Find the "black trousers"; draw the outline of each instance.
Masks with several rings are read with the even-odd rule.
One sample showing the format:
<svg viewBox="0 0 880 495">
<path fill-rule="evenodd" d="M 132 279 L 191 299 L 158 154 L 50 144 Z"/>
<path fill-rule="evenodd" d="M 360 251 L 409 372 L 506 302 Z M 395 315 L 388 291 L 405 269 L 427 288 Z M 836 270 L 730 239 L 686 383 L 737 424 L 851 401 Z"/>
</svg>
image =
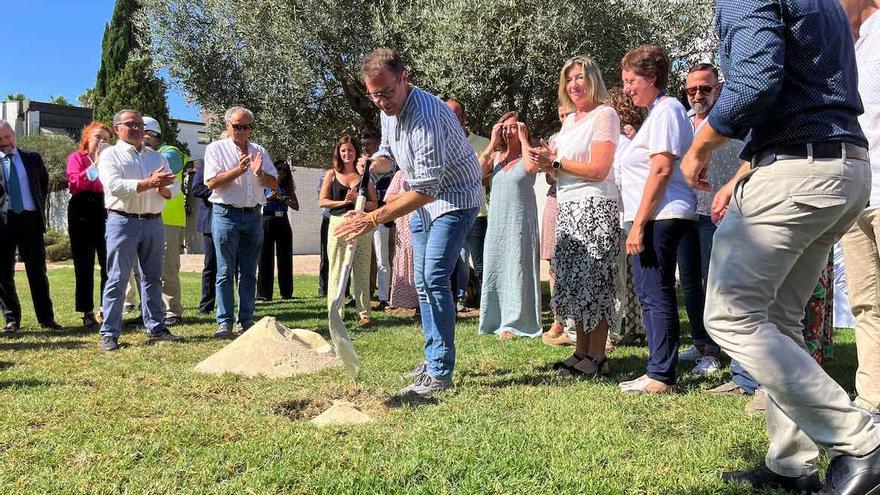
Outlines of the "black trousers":
<svg viewBox="0 0 880 495">
<path fill-rule="evenodd" d="M 40 324 L 47 324 L 54 321 L 54 312 L 50 295 L 46 264 L 46 253 L 40 212 L 26 211 L 18 214 L 8 211 L 6 225 L 0 228 L 0 305 L 7 323 L 21 323 L 21 307 L 15 286 L 14 275 L 15 254 L 17 249 L 25 265 L 28 282 L 37 319 Z"/>
<path fill-rule="evenodd" d="M 212 235 L 208 233 L 203 233 L 204 261 L 202 276 L 201 300 L 199 304 L 199 311 L 203 313 L 209 313 L 214 311 L 216 296 L 216 281 L 217 267 L 215 250 Z"/>
<path fill-rule="evenodd" d="M 268 300 L 272 300 L 274 285 L 274 259 L 277 255 L 279 293 L 282 299 L 292 299 L 293 293 L 292 231 L 286 215 L 281 217 L 269 216 L 263 216 L 263 242 L 260 256 L 257 286 L 257 297 Z"/>
<path fill-rule="evenodd" d="M 85 313 L 94 312 L 94 269 L 96 254 L 100 270 L 100 294 L 103 294 L 107 279 L 107 257 L 105 235 L 105 226 L 107 215 L 104 205 L 104 194 L 91 192 L 81 192 L 71 197 L 68 207 L 68 230 L 75 273 L 75 311 Z"/>
<path fill-rule="evenodd" d="M 320 296 L 326 296 L 328 285 L 328 279 L 329 263 L 327 250 L 329 223 L 329 217 L 323 217 L 320 229 L 320 256 L 319 279 L 318 291 Z"/>
</svg>

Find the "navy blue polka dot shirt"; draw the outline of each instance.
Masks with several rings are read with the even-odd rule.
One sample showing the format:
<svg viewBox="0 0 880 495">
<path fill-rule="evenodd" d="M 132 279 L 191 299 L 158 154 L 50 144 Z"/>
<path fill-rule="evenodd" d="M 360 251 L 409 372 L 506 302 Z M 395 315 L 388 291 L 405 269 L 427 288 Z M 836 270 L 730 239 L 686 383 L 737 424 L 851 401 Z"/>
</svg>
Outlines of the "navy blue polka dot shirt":
<svg viewBox="0 0 880 495">
<path fill-rule="evenodd" d="M 721 64 L 725 77 L 724 88 L 709 117 L 709 123 L 719 133 L 729 137 L 747 140 L 741 158 L 749 159 L 758 152 L 775 146 L 822 142 L 847 142 L 863 146 L 868 145 L 856 118 L 864 111 L 858 92 L 853 40 L 847 19 L 837 0 L 717 0 L 716 27 L 719 35 Z"/>
</svg>

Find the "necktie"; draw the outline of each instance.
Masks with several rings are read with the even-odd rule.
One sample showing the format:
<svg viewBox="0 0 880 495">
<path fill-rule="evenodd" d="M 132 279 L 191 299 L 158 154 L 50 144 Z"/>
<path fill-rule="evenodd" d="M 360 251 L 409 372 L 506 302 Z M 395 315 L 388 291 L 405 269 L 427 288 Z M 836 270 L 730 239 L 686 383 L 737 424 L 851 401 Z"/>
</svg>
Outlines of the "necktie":
<svg viewBox="0 0 880 495">
<path fill-rule="evenodd" d="M 21 213 L 24 209 L 23 201 L 17 168 L 13 160 L 13 155 L 10 154 L 5 156 L 9 167 L 9 172 L 7 181 L 7 185 L 10 202 L 10 207 L 14 213 Z"/>
</svg>

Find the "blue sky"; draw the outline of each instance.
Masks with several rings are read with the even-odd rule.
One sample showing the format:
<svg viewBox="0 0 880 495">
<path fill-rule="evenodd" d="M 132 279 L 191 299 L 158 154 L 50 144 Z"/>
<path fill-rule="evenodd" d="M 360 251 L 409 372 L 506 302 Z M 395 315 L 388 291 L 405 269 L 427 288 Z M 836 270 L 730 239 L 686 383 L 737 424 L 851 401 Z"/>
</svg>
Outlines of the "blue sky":
<svg viewBox="0 0 880 495">
<path fill-rule="evenodd" d="M 51 96 L 63 95 L 75 105 L 78 96 L 93 86 L 100 65 L 101 47 L 104 26 L 110 20 L 115 0 L 1 0 L 5 29 L 5 46 L 0 57 L 4 61 L 0 70 L 0 98 L 4 99 L 8 93 L 23 93 L 31 100 L 46 101 Z M 187 104 L 182 96 L 172 88 L 168 90 L 168 102 L 172 117 L 189 120 L 200 120 L 198 108 Z"/>
</svg>

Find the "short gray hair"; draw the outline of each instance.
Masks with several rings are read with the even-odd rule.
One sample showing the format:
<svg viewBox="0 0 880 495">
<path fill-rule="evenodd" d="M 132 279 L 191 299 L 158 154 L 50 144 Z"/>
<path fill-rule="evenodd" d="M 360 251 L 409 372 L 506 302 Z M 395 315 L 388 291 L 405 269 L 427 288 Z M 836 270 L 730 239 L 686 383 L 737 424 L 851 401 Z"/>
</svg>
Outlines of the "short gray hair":
<svg viewBox="0 0 880 495">
<path fill-rule="evenodd" d="M 236 113 L 243 113 L 250 118 L 250 122 L 253 123 L 255 119 L 253 112 L 246 108 L 241 106 L 234 106 L 225 111 L 224 117 L 224 122 L 228 123 L 232 117 Z"/>
<path fill-rule="evenodd" d="M 139 111 L 131 109 L 122 109 L 114 114 L 112 122 L 114 126 L 120 124 L 122 121 L 122 115 L 128 113 L 132 113 L 142 117 L 142 115 Z"/>
<path fill-rule="evenodd" d="M 11 129 L 14 135 L 15 131 L 15 130 L 11 123 L 5 120 L 1 119 L 0 120 L 0 128 L 4 128 L 5 127 Z"/>
</svg>

